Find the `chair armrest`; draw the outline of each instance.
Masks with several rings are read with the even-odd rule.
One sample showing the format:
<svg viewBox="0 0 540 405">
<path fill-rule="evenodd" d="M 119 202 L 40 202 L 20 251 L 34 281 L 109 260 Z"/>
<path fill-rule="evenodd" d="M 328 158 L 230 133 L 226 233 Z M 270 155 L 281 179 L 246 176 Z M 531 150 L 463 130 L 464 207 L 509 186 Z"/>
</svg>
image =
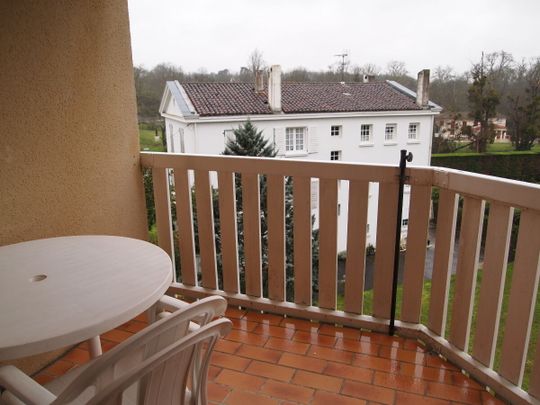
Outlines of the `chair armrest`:
<svg viewBox="0 0 540 405">
<path fill-rule="evenodd" d="M 184 301 L 175 298 L 170 296 L 164 295 L 157 303 L 157 316 L 156 314 L 157 319 L 161 319 L 170 315 L 177 310 L 180 310 L 188 307 L 190 304 Z M 189 331 L 192 332 L 198 329 L 200 321 L 195 320 L 195 322 L 190 322 L 189 327 Z"/>
<path fill-rule="evenodd" d="M 20 400 L 26 404 L 35 405 L 49 404 L 55 400 L 56 396 L 14 366 L 10 365 L 0 367 L 0 386 L 4 388 L 7 392 L 4 392 L 2 396 L 7 394 L 8 392 Z"/>
<path fill-rule="evenodd" d="M 189 306 L 189 303 L 186 302 L 167 295 L 163 295 L 157 303 L 157 308 L 158 312 L 166 311 L 167 312 L 175 312 L 176 310 L 183 309 Z"/>
</svg>

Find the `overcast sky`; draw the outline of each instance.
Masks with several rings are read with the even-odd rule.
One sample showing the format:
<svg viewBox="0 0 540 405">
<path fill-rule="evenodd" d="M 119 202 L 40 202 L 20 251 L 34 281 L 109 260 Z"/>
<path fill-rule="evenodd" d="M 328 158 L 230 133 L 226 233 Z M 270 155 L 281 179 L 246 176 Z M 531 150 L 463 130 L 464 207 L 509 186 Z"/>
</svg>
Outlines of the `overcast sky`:
<svg viewBox="0 0 540 405">
<path fill-rule="evenodd" d="M 268 64 L 280 64 L 286 70 L 299 66 L 315 70 L 325 69 L 339 59 L 333 55 L 348 52 L 351 64 L 374 63 L 384 69 L 388 61 L 395 60 L 405 61 L 409 73 L 413 74 L 423 68 L 434 68 L 439 65 L 452 65 L 458 73 L 469 69 L 472 62 L 479 60 L 482 51 L 491 52 L 502 49 L 513 54 L 516 59 L 540 56 L 540 0 L 333 0 L 199 0 L 191 1 L 169 0 L 129 0 L 130 21 L 134 64 L 152 68 L 159 63 L 166 62 L 181 66 L 186 71 L 193 71 L 203 68 L 209 71 L 225 69 L 236 71 L 247 64 L 248 55 L 256 48 L 260 50 Z"/>
</svg>

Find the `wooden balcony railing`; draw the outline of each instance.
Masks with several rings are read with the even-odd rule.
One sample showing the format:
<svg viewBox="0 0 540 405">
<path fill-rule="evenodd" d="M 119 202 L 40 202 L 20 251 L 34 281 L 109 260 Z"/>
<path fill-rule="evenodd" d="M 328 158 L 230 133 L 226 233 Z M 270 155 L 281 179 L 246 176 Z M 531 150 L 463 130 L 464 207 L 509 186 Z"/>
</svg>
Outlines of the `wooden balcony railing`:
<svg viewBox="0 0 540 405">
<path fill-rule="evenodd" d="M 399 168 L 393 166 L 198 155 L 180 155 L 142 152 L 142 166 L 152 170 L 159 245 L 174 257 L 169 173 L 173 172 L 180 273 L 170 291 L 193 297 L 216 294 L 227 297 L 231 304 L 304 318 L 386 332 L 390 313 Z M 411 187 L 408 229 L 403 277 L 401 315 L 395 326 L 399 334 L 418 338 L 511 403 L 540 403 L 540 347 L 532 357 L 529 346 L 540 271 L 540 186 L 454 170 L 429 167 L 407 168 L 408 183 Z M 337 265 L 338 180 L 348 182 L 348 202 L 346 279 L 342 308 L 338 308 Z M 368 201 L 378 204 L 375 265 L 371 315 L 363 312 Z M 311 178 L 318 178 L 320 186 L 318 298 L 314 300 L 312 294 L 312 255 Z M 427 302 L 423 302 L 424 272 L 433 187 L 439 191 L 430 295 Z M 268 285 L 266 295 L 262 280 L 259 178 L 264 175 L 267 185 L 268 235 Z M 219 189 L 221 272 L 217 267 L 210 172 L 215 172 Z M 286 258 L 285 183 L 292 177 L 293 231 L 293 258 Z M 235 175 L 241 176 L 245 266 L 239 266 L 238 253 Z M 505 280 L 514 210 L 521 211 L 512 280 Z M 294 274 L 294 303 L 286 300 L 286 260 L 291 260 Z M 453 287 L 453 300 L 449 303 L 457 217 L 460 221 L 459 242 Z M 194 189 L 198 223 L 198 251 L 195 250 L 192 203 L 192 185 Z M 504 326 L 500 324 L 505 282 L 511 283 Z M 522 387 L 526 358 L 534 357 L 526 391 Z M 378 183 L 378 201 L 369 201 L 369 183 Z M 477 276 L 482 239 L 483 248 L 482 281 L 477 287 Z M 421 323 L 422 305 L 429 305 L 427 323 Z M 483 229 L 486 203 L 489 207 L 487 229 Z M 504 337 L 498 346 L 499 326 L 505 329 Z M 245 287 L 240 284 L 240 271 L 244 271 Z M 460 197 L 463 209 L 457 213 Z"/>
</svg>

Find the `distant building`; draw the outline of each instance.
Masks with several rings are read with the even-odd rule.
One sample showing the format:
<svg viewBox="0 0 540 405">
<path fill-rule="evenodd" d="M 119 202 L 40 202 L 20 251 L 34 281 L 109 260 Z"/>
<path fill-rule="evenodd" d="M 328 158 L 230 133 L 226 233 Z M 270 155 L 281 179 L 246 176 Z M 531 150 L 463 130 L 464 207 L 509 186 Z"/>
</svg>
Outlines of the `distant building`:
<svg viewBox="0 0 540 405">
<path fill-rule="evenodd" d="M 161 114 L 165 119 L 168 153 L 219 154 L 223 152 L 227 140 L 234 137 L 234 130 L 249 118 L 279 150 L 278 158 L 389 164 L 396 165 L 399 160 L 399 150 L 406 148 L 414 154 L 413 165 L 429 166 L 434 118 L 442 109 L 428 100 L 429 70 L 419 72 L 418 89 L 416 93 L 393 81 L 373 82 L 367 76 L 362 83 L 282 83 L 280 66 L 271 67 L 266 87 L 260 75 L 253 83 L 180 83 L 176 81 L 167 82 L 160 108 Z M 346 234 L 348 181 L 340 181 L 339 191 L 338 250 L 345 250 Z M 377 205 L 371 203 L 368 210 L 367 242 L 374 245 L 376 238 Z M 312 207 L 316 215 L 318 204 L 318 183 L 314 180 L 312 184 Z M 408 221 L 408 195 L 404 202 L 403 228 L 406 232 Z M 378 186 L 373 184 L 369 195 L 377 202 Z M 213 185 L 218 186 L 214 178 Z"/>
<path fill-rule="evenodd" d="M 446 118 L 441 116 L 437 121 L 438 130 L 436 135 L 446 139 L 455 140 L 467 140 L 468 138 L 466 127 L 470 127 L 472 134 L 480 133 L 481 125 L 470 119 L 461 119 L 460 116 L 467 116 L 467 112 L 454 117 Z M 510 142 L 510 138 L 507 132 L 506 118 L 493 118 L 489 120 L 490 125 L 493 125 L 493 129 L 495 133 L 494 142 Z"/>
</svg>

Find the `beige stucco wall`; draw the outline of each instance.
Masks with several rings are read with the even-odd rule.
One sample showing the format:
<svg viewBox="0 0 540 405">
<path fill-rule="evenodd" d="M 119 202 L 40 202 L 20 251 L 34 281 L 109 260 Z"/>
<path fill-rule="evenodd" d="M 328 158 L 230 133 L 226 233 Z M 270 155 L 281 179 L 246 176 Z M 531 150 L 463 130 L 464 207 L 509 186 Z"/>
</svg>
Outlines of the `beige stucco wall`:
<svg viewBox="0 0 540 405">
<path fill-rule="evenodd" d="M 145 237 L 145 213 L 138 153 L 139 149 L 127 6 L 126 1 L 55 1 L 42 2 L 28 1 L 4 2 L 0 12 L 0 77 L 1 145 L 0 156 L 1 212 L 0 245 L 43 237 L 73 234 L 98 233 Z"/>
<path fill-rule="evenodd" d="M 0 245 L 45 237 L 82 234 L 109 234 L 146 238 L 146 219 L 141 175 L 139 165 L 139 150 L 127 4 L 127 0 L 79 1 L 2 1 L 0 5 Z"/>
</svg>

